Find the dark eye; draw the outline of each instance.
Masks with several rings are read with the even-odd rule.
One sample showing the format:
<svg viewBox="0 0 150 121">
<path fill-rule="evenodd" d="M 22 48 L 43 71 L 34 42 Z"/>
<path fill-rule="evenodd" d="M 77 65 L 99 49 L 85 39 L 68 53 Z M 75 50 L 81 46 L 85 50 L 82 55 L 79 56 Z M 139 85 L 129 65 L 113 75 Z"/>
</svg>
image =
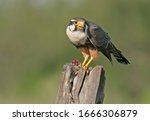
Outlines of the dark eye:
<svg viewBox="0 0 150 121">
<path fill-rule="evenodd" d="M 74 22 L 76 26 L 77 22 L 77 21 Z"/>
</svg>

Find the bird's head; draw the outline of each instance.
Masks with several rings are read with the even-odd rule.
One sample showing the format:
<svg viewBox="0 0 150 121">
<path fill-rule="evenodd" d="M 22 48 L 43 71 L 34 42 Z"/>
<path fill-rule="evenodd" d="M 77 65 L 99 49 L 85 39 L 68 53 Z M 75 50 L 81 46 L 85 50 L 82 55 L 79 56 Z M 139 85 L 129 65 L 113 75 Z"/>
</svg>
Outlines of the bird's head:
<svg viewBox="0 0 150 121">
<path fill-rule="evenodd" d="M 68 27 L 69 27 L 70 31 L 85 31 L 86 24 L 86 20 L 82 18 L 74 18 L 70 20 Z"/>
</svg>

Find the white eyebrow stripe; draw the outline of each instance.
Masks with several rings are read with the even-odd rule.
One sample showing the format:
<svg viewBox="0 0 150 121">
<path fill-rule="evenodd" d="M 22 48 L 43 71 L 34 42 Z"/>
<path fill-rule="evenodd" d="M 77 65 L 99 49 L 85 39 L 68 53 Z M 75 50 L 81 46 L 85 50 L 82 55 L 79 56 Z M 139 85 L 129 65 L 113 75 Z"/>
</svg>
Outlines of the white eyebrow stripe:
<svg viewBox="0 0 150 121">
<path fill-rule="evenodd" d="M 74 19 L 69 20 L 72 22 L 77 21 Z"/>
</svg>

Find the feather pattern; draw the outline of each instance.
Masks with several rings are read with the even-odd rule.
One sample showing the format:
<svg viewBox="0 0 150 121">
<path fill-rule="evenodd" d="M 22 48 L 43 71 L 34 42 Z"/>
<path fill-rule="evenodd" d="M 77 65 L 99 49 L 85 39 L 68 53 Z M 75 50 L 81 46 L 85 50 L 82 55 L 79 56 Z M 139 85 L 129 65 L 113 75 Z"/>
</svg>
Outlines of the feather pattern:
<svg viewBox="0 0 150 121">
<path fill-rule="evenodd" d="M 100 27 L 94 23 L 90 22 L 88 22 L 89 29 L 88 34 L 88 38 L 95 48 L 101 52 L 112 62 L 112 59 L 111 54 L 113 54 L 113 55 L 119 63 L 125 64 L 129 64 L 129 62 L 123 55 L 120 50 L 118 50 L 115 46 L 110 40 L 111 39 L 108 34 L 109 33 L 107 33 Z"/>
</svg>

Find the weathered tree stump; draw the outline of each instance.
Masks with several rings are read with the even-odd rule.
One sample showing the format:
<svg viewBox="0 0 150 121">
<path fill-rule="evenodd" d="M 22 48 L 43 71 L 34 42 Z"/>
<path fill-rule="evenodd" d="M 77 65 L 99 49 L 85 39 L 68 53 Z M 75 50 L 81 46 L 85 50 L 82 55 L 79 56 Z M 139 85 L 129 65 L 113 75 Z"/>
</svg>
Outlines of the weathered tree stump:
<svg viewBox="0 0 150 121">
<path fill-rule="evenodd" d="M 105 77 L 104 73 L 105 74 L 104 70 L 102 66 L 95 66 L 92 70 L 92 68 L 89 69 L 89 73 L 87 74 L 86 70 L 83 69 L 78 66 L 76 66 L 71 63 L 68 64 L 64 65 L 64 68 L 58 92 L 57 99 L 57 103 L 60 104 L 101 104 L 103 103 L 104 95 Z M 77 72 L 78 69 L 78 74 L 74 74 Z"/>
</svg>

